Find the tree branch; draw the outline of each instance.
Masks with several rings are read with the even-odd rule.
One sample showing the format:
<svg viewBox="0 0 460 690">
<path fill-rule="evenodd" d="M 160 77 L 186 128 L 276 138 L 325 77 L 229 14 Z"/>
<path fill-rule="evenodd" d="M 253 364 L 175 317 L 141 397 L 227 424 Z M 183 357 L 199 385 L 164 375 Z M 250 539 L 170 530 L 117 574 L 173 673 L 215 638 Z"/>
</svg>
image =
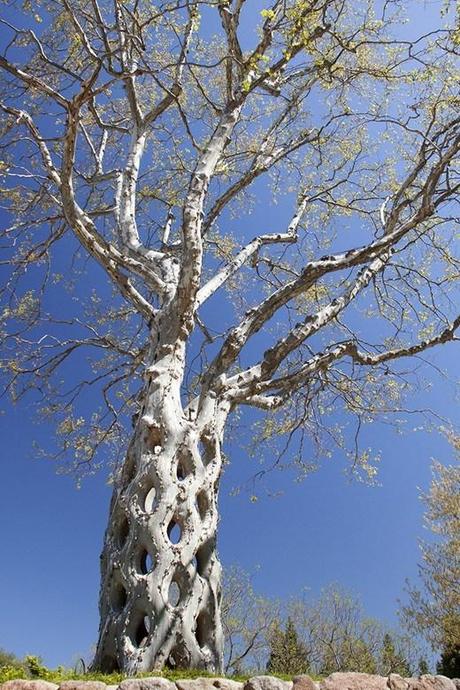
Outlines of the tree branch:
<svg viewBox="0 0 460 690">
<path fill-rule="evenodd" d="M 307 201 L 305 197 L 299 205 L 296 215 L 293 218 L 286 232 L 284 233 L 261 235 L 255 238 L 249 243 L 233 258 L 231 262 L 220 271 L 199 290 L 197 296 L 197 305 L 200 306 L 213 294 L 233 275 L 241 268 L 248 259 L 256 254 L 262 246 L 280 243 L 295 243 L 297 240 L 297 229 L 306 206 Z"/>
<path fill-rule="evenodd" d="M 14 76 L 23 83 L 50 97 L 67 111 L 70 102 L 66 99 L 58 92 L 40 79 L 15 66 L 4 57 L 0 55 L 0 67 Z"/>
</svg>

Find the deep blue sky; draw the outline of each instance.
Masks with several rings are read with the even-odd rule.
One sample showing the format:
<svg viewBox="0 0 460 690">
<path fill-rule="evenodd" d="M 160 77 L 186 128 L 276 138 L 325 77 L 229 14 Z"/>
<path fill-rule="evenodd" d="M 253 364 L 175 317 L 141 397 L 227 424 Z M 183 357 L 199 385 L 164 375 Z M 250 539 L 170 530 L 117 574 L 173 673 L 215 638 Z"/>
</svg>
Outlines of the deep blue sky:
<svg viewBox="0 0 460 690">
<path fill-rule="evenodd" d="M 269 482 L 274 493 L 281 492 L 275 499 L 262 496 L 256 504 L 250 502 L 248 493 L 230 497 L 230 490 L 256 472 L 254 463 L 239 446 L 226 448 L 233 462 L 224 477 L 221 494 L 221 515 L 219 549 L 224 566 L 235 563 L 255 573 L 254 587 L 267 596 L 286 598 L 308 586 L 314 594 L 333 580 L 359 594 L 368 613 L 394 624 L 398 597 L 402 597 L 405 578 L 415 578 L 419 556 L 417 540 L 424 535 L 419 491 L 429 486 L 431 458 L 449 462 L 451 451 L 442 435 L 420 430 L 409 433 L 412 421 L 401 436 L 392 427 L 373 424 L 365 441 L 383 452 L 378 486 L 370 487 L 347 481 L 344 473 L 345 461 L 338 456 L 326 461 L 319 471 L 298 485 L 288 473 L 273 472 Z M 80 656 L 89 657 L 97 636 L 98 618 L 99 556 L 107 518 L 110 489 L 103 473 L 86 481 L 78 491 L 71 477 L 57 476 L 53 464 L 33 456 L 32 443 L 36 439 L 45 445 L 51 428 L 34 424 L 32 407 L 7 407 L 0 421 L 2 448 L 0 519 L 2 542 L 0 576 L 0 646 L 21 655 L 29 653 L 41 655 L 47 665 L 71 664 Z M 417 406 L 430 408 L 443 415 L 454 416 L 456 403 L 452 385 L 433 370 L 429 373 L 434 385 L 417 398 Z M 455 379 L 458 350 L 451 344 L 429 356 Z M 429 11 L 419 13 L 420 31 L 425 23 L 429 28 Z M 418 426 L 421 420 L 414 418 L 413 425 Z"/>
</svg>

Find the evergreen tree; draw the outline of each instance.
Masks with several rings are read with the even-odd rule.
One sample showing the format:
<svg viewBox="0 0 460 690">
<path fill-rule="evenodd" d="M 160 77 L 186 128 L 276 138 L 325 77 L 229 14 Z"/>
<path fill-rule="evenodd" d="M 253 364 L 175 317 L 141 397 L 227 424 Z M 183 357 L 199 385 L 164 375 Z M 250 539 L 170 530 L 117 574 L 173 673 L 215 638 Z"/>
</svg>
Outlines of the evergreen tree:
<svg viewBox="0 0 460 690">
<path fill-rule="evenodd" d="M 388 633 L 386 633 L 383 638 L 382 655 L 382 666 L 385 674 L 396 673 L 402 676 L 410 676 L 410 670 L 409 665 L 403 654 L 401 654 L 396 648 L 392 636 Z"/>
<path fill-rule="evenodd" d="M 270 637 L 270 653 L 267 665 L 267 671 L 271 673 L 283 673 L 292 675 L 304 673 L 308 672 L 309 668 L 308 653 L 306 647 L 299 641 L 297 632 L 294 624 L 291 618 L 288 618 L 284 632 L 281 628 L 279 621 L 274 623 Z"/>
<path fill-rule="evenodd" d="M 429 668 L 427 660 L 423 657 L 420 657 L 418 664 L 418 672 L 419 676 L 424 675 L 429 673 Z"/>
<path fill-rule="evenodd" d="M 441 658 L 437 665 L 437 672 L 450 678 L 460 678 L 460 642 L 459 644 L 446 647 L 442 653 Z"/>
</svg>

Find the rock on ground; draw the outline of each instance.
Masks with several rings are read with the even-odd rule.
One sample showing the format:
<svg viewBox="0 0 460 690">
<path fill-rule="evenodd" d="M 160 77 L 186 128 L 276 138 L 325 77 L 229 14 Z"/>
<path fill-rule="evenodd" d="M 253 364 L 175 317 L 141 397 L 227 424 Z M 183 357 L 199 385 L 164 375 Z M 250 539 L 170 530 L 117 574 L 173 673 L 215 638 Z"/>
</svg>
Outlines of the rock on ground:
<svg viewBox="0 0 460 690">
<path fill-rule="evenodd" d="M 386 677 L 354 672 L 337 672 L 320 682 L 320 690 L 388 690 L 387 679 Z"/>
<path fill-rule="evenodd" d="M 408 690 L 409 686 L 409 678 L 404 678 L 397 674 L 391 673 L 388 678 L 388 686 L 389 690 Z"/>
<path fill-rule="evenodd" d="M 210 678 L 205 677 L 193 679 L 177 680 L 176 683 L 178 690 L 243 690 L 243 683 L 224 678 Z"/>
<path fill-rule="evenodd" d="M 293 690 L 319 690 L 320 684 L 314 681 L 307 675 L 302 674 L 293 678 Z"/>
<path fill-rule="evenodd" d="M 307 675 L 295 676 L 292 682 L 265 675 L 255 676 L 244 683 L 225 678 L 202 678 L 178 680 L 174 682 L 162 677 L 151 677 L 126 679 L 118 685 L 110 685 L 97 681 L 68 680 L 58 684 L 38 679 L 14 679 L 0 684 L 0 690 L 460 690 L 460 679 L 450 679 L 444 676 L 424 675 L 418 678 L 404 678 L 396 674 L 390 674 L 388 678 L 364 673 L 352 672 L 336 672 L 320 682 L 315 682 Z"/>
<path fill-rule="evenodd" d="M 231 679 L 221 678 L 214 678 L 212 683 L 213 687 L 222 690 L 242 690 L 244 684 L 241 682 L 235 681 Z"/>
<path fill-rule="evenodd" d="M 145 678 L 127 679 L 121 682 L 119 686 L 119 690 L 176 690 L 175 684 L 170 680 L 160 677 L 147 677 Z"/>
<path fill-rule="evenodd" d="M 107 687 L 106 684 L 100 681 L 93 681 L 71 680 L 60 682 L 59 686 L 59 690 L 106 690 Z"/>
<path fill-rule="evenodd" d="M 248 679 L 244 685 L 244 690 L 292 690 L 293 686 L 292 681 L 284 681 L 275 677 L 263 675 Z"/>
<path fill-rule="evenodd" d="M 4 682 L 0 686 L 1 690 L 57 690 L 59 686 L 57 684 L 51 683 L 47 681 L 42 680 L 20 679 L 15 679 Z"/>
<path fill-rule="evenodd" d="M 408 690 L 456 690 L 456 687 L 452 680 L 444 676 L 438 675 L 434 676 L 430 675 L 423 675 L 419 678 L 414 678 L 408 679 L 409 683 Z"/>
</svg>

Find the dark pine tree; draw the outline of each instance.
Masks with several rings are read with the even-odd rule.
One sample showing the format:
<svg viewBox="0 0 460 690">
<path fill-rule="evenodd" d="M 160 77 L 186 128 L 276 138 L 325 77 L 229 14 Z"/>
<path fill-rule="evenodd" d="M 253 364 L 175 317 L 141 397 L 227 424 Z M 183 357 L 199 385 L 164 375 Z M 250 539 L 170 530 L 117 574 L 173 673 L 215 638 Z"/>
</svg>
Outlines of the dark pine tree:
<svg viewBox="0 0 460 690">
<path fill-rule="evenodd" d="M 460 678 L 460 644 L 449 646 L 442 652 L 440 661 L 437 664 L 437 669 L 438 673 L 451 678 Z"/>
<path fill-rule="evenodd" d="M 279 622 L 276 622 L 272 629 L 270 637 L 270 653 L 267 665 L 267 670 L 269 673 L 294 675 L 308 672 L 309 668 L 308 652 L 304 644 L 299 641 L 296 629 L 292 620 L 288 618 L 284 632 L 282 629 Z"/>
<path fill-rule="evenodd" d="M 410 669 L 409 664 L 405 657 L 399 652 L 396 649 L 393 639 L 389 633 L 386 633 L 383 638 L 382 657 L 382 665 L 386 675 L 392 673 L 396 673 L 402 676 L 410 676 Z"/>
</svg>

